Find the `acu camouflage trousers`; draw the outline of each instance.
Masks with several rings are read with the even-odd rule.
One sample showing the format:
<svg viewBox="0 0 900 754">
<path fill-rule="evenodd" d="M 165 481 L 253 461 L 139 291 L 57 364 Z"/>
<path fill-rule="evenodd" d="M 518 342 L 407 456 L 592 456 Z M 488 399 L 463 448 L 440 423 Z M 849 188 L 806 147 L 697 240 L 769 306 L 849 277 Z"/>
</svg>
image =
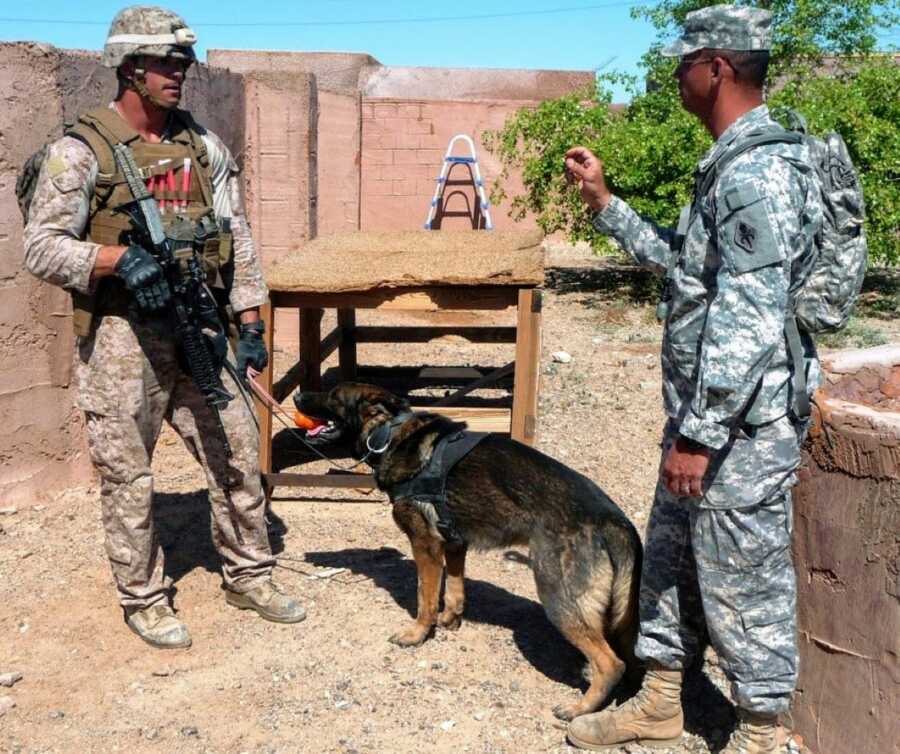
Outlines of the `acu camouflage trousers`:
<svg viewBox="0 0 900 754">
<path fill-rule="evenodd" d="M 684 669 L 692 663 L 706 634 L 716 651 L 738 707 L 755 712 L 776 713 L 787 711 L 799 672 L 796 633 L 796 581 L 791 552 L 792 516 L 791 486 L 795 483 L 802 432 L 787 418 L 737 434 L 721 451 L 714 453 L 703 498 L 678 498 L 668 491 L 660 478 L 647 529 L 640 596 L 640 631 L 636 654 L 643 660 L 653 660 L 670 669 Z M 664 432 L 663 455 L 678 436 L 672 421 Z"/>
<path fill-rule="evenodd" d="M 258 439 L 252 415 L 229 374 L 222 372 L 225 388 L 236 396 L 220 414 L 234 455 L 228 459 L 214 415 L 189 377 L 178 366 L 174 341 L 157 327 L 116 316 L 104 316 L 92 336 L 80 340 L 76 360 L 77 404 L 85 413 L 91 460 L 101 479 L 101 504 L 106 548 L 122 606 L 143 608 L 166 600 L 171 583 L 164 573 L 164 556 L 155 530 L 152 512 L 153 482 L 151 459 L 164 420 L 170 424 L 205 471 L 209 489 L 213 542 L 222 559 L 225 585 L 237 592 L 245 592 L 269 577 L 274 565 L 265 520 L 265 503 L 258 463 Z"/>
</svg>

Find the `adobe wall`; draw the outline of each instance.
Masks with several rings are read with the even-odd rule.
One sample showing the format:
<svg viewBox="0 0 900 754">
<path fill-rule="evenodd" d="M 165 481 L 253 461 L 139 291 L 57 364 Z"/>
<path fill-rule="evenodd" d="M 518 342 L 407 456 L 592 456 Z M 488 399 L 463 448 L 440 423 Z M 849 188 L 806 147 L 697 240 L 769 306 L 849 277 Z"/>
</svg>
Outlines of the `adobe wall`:
<svg viewBox="0 0 900 754">
<path fill-rule="evenodd" d="M 15 178 L 24 161 L 46 142 L 61 135 L 63 121 L 73 121 L 79 113 L 113 98 L 115 85 L 113 73 L 99 66 L 97 55 L 29 43 L 0 44 L 0 96 L 5 105 L 0 111 L 0 506 L 36 501 L 43 492 L 90 480 L 91 472 L 86 456 L 80 414 L 73 406 L 69 386 L 74 343 L 69 297 L 62 289 L 37 281 L 23 267 L 22 220 L 14 195 Z M 242 143 L 243 107 L 240 77 L 200 66 L 192 73 L 185 91 L 185 104 L 234 148 Z"/>
<path fill-rule="evenodd" d="M 318 95 L 318 118 L 317 221 L 320 234 L 349 230 L 419 229 L 423 226 L 447 145 L 454 134 L 467 133 L 475 140 L 481 171 L 488 191 L 501 170 L 500 162 L 486 151 L 480 137 L 485 130 L 498 130 L 515 110 L 594 85 L 593 72 L 387 67 L 364 53 L 310 53 L 267 51 L 209 50 L 209 63 L 243 73 L 264 72 L 283 81 L 300 74 L 313 74 Z M 501 229 L 515 224 L 508 216 L 508 203 L 491 209 L 495 225 Z M 511 175 L 504 184 L 509 197 L 521 191 L 519 176 Z M 465 227 L 464 218 L 446 218 L 443 227 Z M 467 207 L 461 196 L 448 203 L 450 211 Z M 469 175 L 462 165 L 453 169 L 452 179 Z M 466 190 L 469 202 L 474 198 L 470 189 Z"/>
<path fill-rule="evenodd" d="M 210 65 L 225 68 L 250 76 L 264 76 L 274 87 L 281 83 L 288 85 L 300 78 L 308 81 L 311 94 L 315 99 L 315 110 L 310 112 L 309 128 L 316 134 L 311 148 L 314 152 L 316 189 L 311 198 L 315 206 L 316 232 L 326 234 L 359 229 L 360 152 L 360 80 L 366 78 L 368 70 L 379 65 L 370 55 L 355 53 L 304 53 L 271 51 L 209 50 L 207 57 Z"/>
<path fill-rule="evenodd" d="M 361 228 L 366 230 L 415 229 L 423 228 L 448 143 L 455 134 L 468 134 L 474 141 L 487 196 L 503 166 L 483 147 L 482 134 L 487 130 L 498 130 L 517 110 L 594 85 L 593 72 L 383 67 L 371 69 L 362 91 Z M 448 187 L 444 194 L 448 211 L 470 211 L 475 196 L 471 187 Z M 517 223 L 508 217 L 508 201 L 490 209 L 496 228 L 533 226 L 533 217 Z M 522 191 L 520 177 L 513 173 L 503 183 L 509 197 Z M 447 217 L 441 227 L 471 227 L 464 217 Z M 452 167 L 450 180 L 470 178 L 464 165 Z M 468 157 L 468 150 L 458 143 L 456 153 Z"/>
<path fill-rule="evenodd" d="M 455 134 L 468 134 L 473 138 L 487 197 L 502 167 L 498 159 L 485 149 L 481 136 L 486 130 L 500 129 L 508 117 L 521 107 L 538 103 L 517 100 L 483 101 L 444 101 L 366 98 L 362 102 L 361 228 L 365 230 L 421 229 L 424 224 L 449 141 Z M 471 186 L 447 187 L 444 195 L 448 211 L 470 211 L 474 194 Z M 516 223 L 508 215 L 508 201 L 491 208 L 492 220 L 496 228 L 534 227 L 533 217 Z M 507 195 L 512 196 L 522 191 L 519 175 L 511 175 L 503 182 Z M 472 226 L 464 217 L 447 217 L 442 222 L 443 228 L 463 228 Z M 449 176 L 450 180 L 469 179 L 469 173 L 465 165 L 455 165 Z M 454 150 L 457 155 L 469 156 L 468 148 L 459 141 Z"/>
<path fill-rule="evenodd" d="M 900 602 L 900 347 L 895 345 L 837 354 L 824 361 L 829 380 L 817 397 L 818 409 L 804 453 L 804 463 L 795 493 L 794 551 L 798 582 L 801 676 L 794 704 L 794 726 L 814 754 L 857 754 L 861 752 L 900 753 Z"/>
<path fill-rule="evenodd" d="M 313 77 L 307 73 L 286 77 L 264 72 L 245 75 L 244 170 L 246 206 L 258 252 L 264 266 L 292 250 L 316 235 L 317 214 L 315 207 L 317 191 L 316 147 L 317 93 Z"/>
</svg>

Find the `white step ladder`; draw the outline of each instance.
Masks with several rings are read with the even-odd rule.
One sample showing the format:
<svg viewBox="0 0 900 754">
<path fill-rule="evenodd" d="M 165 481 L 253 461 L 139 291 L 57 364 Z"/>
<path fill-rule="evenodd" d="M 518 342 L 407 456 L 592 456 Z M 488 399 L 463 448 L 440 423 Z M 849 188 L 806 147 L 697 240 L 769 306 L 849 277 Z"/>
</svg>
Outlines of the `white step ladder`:
<svg viewBox="0 0 900 754">
<path fill-rule="evenodd" d="M 484 184 L 480 171 L 474 143 L 471 137 L 465 134 L 457 134 L 451 138 L 444 156 L 440 174 L 436 179 L 436 185 L 424 229 L 432 230 L 437 211 L 443 199 L 444 190 L 447 185 L 469 185 L 474 186 L 480 204 L 472 214 L 473 223 L 478 225 L 479 211 L 484 220 L 484 229 L 489 230 L 493 229 L 493 225 L 490 212 L 490 205 L 485 195 Z M 470 176 L 469 180 L 449 181 L 449 173 L 453 166 L 460 164 L 467 166 Z M 453 154 L 455 144 L 459 139 L 468 145 L 470 156 L 458 156 Z"/>
</svg>

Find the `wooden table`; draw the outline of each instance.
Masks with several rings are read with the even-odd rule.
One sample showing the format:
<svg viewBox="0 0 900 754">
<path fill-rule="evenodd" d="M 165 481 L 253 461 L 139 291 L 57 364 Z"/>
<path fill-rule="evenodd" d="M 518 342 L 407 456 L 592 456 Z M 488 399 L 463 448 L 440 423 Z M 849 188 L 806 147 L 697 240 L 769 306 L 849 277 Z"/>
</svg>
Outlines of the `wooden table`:
<svg viewBox="0 0 900 754">
<path fill-rule="evenodd" d="M 487 284 L 449 284 L 441 282 L 412 286 L 380 283 L 363 290 L 280 290 L 278 280 L 269 280 L 270 304 L 262 309 L 268 352 L 274 354 L 276 308 L 297 308 L 299 315 L 299 360 L 273 385 L 272 362 L 259 379 L 279 403 L 298 387 L 305 390 L 321 390 L 323 361 L 337 350 L 340 380 L 352 380 L 358 378 L 357 343 L 424 343 L 441 336 L 454 335 L 475 343 L 515 343 L 514 361 L 486 375 L 472 373 L 473 380 L 462 386 L 438 407 L 427 408 L 465 422 L 474 430 L 507 432 L 515 439 L 531 445 L 535 442 L 540 355 L 541 294 L 534 272 L 508 284 L 494 284 L 499 275 L 486 276 Z M 442 325 L 412 326 L 357 326 L 356 311 L 360 309 L 405 312 L 493 311 L 514 309 L 515 326 L 464 326 Z M 327 474 L 273 473 L 272 435 L 273 419 L 271 411 L 258 403 L 260 418 L 260 462 L 267 490 L 280 486 L 343 487 L 362 488 L 375 486 L 370 474 Z M 491 408 L 453 405 L 456 401 L 477 388 L 488 386 L 513 375 L 512 408 Z M 322 338 L 321 323 L 325 309 L 336 309 L 336 327 Z M 415 387 L 428 384 L 428 375 L 420 372 Z"/>
</svg>

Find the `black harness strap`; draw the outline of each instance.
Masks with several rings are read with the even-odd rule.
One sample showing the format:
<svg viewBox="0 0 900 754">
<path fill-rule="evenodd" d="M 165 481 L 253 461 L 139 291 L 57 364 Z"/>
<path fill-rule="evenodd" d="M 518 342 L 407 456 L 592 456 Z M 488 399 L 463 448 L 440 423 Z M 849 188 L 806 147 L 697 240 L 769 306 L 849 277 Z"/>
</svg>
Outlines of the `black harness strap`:
<svg viewBox="0 0 900 754">
<path fill-rule="evenodd" d="M 393 500 L 406 498 L 418 503 L 424 503 L 433 507 L 437 517 L 436 528 L 447 543 L 459 544 L 466 542 L 455 525 L 452 514 L 447 503 L 446 483 L 450 470 L 491 433 L 479 432 L 459 431 L 441 438 L 434 447 L 429 462 L 417 475 L 394 486 L 391 491 Z"/>
</svg>

